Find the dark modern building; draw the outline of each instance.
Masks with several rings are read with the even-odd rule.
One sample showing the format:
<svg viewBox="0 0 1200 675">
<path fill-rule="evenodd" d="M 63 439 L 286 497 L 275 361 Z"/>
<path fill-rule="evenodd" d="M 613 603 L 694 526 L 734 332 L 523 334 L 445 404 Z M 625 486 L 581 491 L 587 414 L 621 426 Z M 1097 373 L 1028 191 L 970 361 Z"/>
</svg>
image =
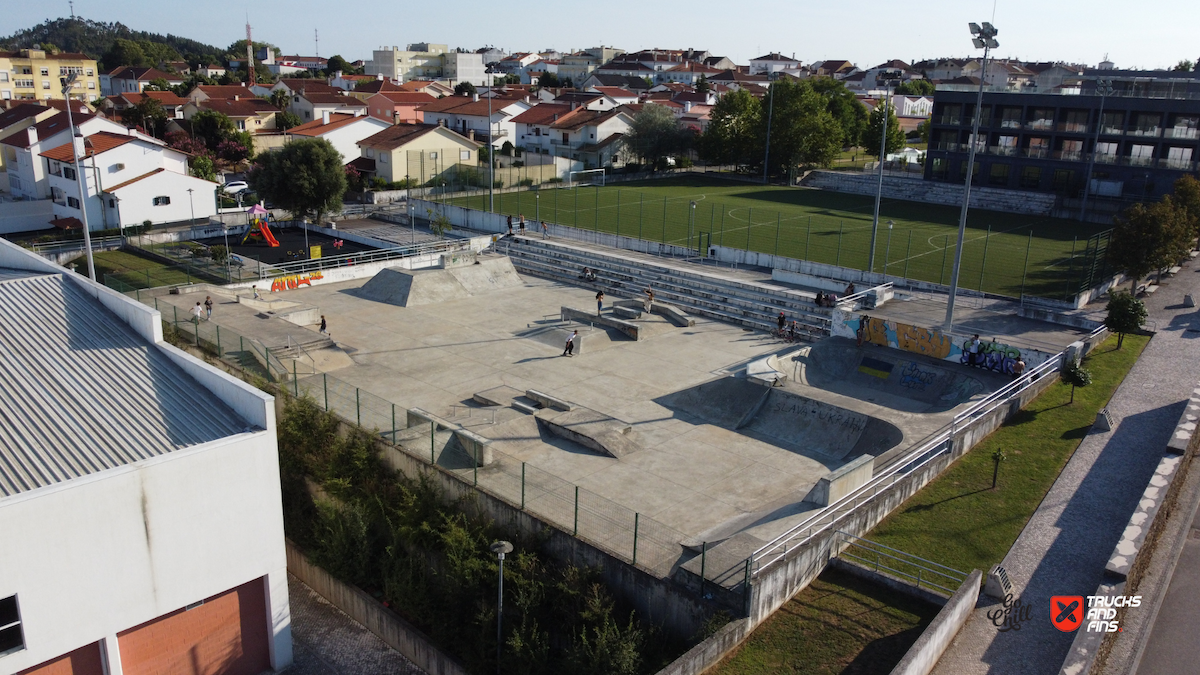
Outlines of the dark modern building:
<svg viewBox="0 0 1200 675">
<path fill-rule="evenodd" d="M 1090 194 L 1101 200 L 1151 200 L 1170 192 L 1174 181 L 1183 175 L 1196 172 L 1200 151 L 1200 72 L 1090 70 L 1049 90 L 984 90 L 973 185 L 1057 193 L 1069 200 L 1081 197 L 1088 168 L 1092 164 Z M 978 87 L 954 85 L 936 90 L 925 171 L 926 180 L 963 183 L 965 178 Z M 1100 95 L 1106 82 L 1112 93 Z"/>
</svg>

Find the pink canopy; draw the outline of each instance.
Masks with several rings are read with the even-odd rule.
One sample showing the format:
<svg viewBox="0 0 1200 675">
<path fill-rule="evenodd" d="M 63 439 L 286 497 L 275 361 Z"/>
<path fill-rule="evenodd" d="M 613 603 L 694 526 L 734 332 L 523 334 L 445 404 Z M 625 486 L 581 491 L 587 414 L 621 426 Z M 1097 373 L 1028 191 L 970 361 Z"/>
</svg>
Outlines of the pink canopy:
<svg viewBox="0 0 1200 675">
<path fill-rule="evenodd" d="M 268 211 L 259 204 L 255 203 L 249 210 L 248 208 L 247 214 L 252 215 L 268 215 L 270 211 Z"/>
</svg>

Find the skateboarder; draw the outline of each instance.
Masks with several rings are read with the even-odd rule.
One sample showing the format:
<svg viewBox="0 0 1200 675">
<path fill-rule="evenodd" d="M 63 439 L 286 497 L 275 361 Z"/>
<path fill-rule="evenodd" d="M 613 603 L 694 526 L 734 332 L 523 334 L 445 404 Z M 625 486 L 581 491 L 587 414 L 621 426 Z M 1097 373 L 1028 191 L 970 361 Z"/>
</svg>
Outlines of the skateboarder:
<svg viewBox="0 0 1200 675">
<path fill-rule="evenodd" d="M 566 342 L 564 351 L 562 355 L 573 357 L 574 344 L 578 337 L 578 330 L 574 330 L 572 334 L 568 338 Z"/>
<path fill-rule="evenodd" d="M 602 313 L 602 308 L 603 302 L 605 295 L 603 291 L 599 291 L 596 295 L 597 307 L 597 314 L 599 317 Z"/>
</svg>

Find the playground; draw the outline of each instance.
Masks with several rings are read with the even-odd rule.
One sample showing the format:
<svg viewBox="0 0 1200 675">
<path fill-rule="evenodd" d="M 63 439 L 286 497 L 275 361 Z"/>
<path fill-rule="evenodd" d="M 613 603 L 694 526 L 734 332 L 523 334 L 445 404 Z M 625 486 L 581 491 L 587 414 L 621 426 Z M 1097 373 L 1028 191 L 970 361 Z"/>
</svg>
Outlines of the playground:
<svg viewBox="0 0 1200 675">
<path fill-rule="evenodd" d="M 280 229 L 272 223 L 267 226 L 271 235 L 278 245 L 273 247 L 262 238 L 250 237 L 245 239 L 241 236 L 229 238 L 229 245 L 233 254 L 244 258 L 257 260 L 263 263 L 274 265 L 308 258 L 307 254 L 313 246 L 321 246 L 321 257 L 331 257 L 372 250 L 375 248 L 321 233 L 307 232 L 301 228 L 284 227 Z M 200 243 L 210 246 L 225 245 L 224 236 L 201 240 Z"/>
</svg>

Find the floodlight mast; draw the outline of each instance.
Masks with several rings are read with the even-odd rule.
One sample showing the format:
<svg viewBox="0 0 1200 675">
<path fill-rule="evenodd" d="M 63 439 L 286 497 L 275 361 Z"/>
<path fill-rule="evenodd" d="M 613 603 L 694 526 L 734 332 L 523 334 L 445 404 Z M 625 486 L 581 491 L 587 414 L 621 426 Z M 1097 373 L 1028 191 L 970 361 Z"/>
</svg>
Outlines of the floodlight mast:
<svg viewBox="0 0 1200 675">
<path fill-rule="evenodd" d="M 86 173 L 82 171 L 82 167 L 79 150 L 82 143 L 76 143 L 76 138 L 83 138 L 82 134 L 76 130 L 73 120 L 70 92 L 78 78 L 75 72 L 60 78 L 60 82 L 66 106 L 70 130 L 72 150 L 80 204 L 80 217 L 84 238 L 84 244 L 89 277 L 92 281 L 96 281 L 96 276 L 87 213 L 87 204 L 85 192 Z"/>
<path fill-rule="evenodd" d="M 984 22 L 982 27 L 974 23 L 969 24 L 975 47 L 985 49 L 980 72 L 980 80 L 971 135 L 969 139 L 969 150 L 963 200 L 960 215 L 959 226 L 945 320 L 945 330 L 948 334 L 953 328 L 953 316 L 960 272 L 965 236 L 965 232 L 979 131 L 982 114 L 982 102 L 984 86 L 986 82 L 986 69 L 990 50 L 1000 46 L 994 38 L 999 31 L 990 23 Z"/>
</svg>

